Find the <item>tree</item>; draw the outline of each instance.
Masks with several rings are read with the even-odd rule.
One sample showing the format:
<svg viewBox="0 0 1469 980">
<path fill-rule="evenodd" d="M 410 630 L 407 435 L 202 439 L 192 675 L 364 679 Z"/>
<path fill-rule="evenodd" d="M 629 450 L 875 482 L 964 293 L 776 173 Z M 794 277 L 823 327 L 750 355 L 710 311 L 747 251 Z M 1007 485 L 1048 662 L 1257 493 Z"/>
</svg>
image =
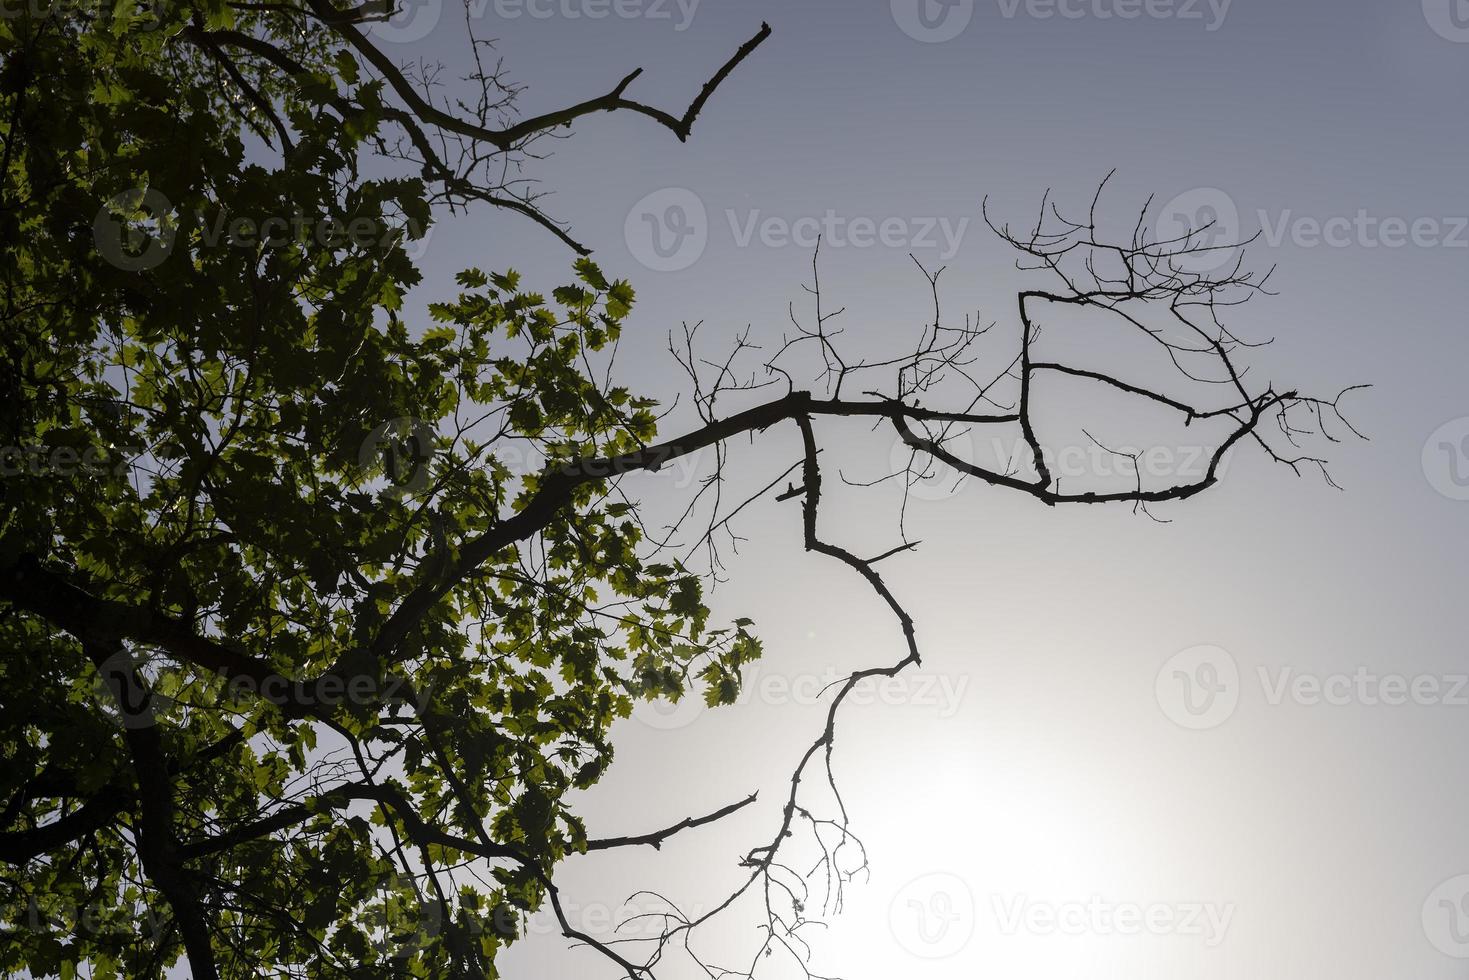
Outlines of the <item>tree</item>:
<svg viewBox="0 0 1469 980">
<path fill-rule="evenodd" d="M 489 976 L 526 912 L 548 907 L 569 939 L 596 947 L 626 976 L 645 976 L 712 917 L 747 899 L 759 906 L 766 935 L 748 968 L 775 949 L 798 957 L 810 900 L 789 867 L 798 835 L 816 849 L 828 898 L 864 863 L 831 771 L 838 710 L 857 683 L 919 662 L 915 624 L 875 567 L 913 542 L 866 560 L 834 540 L 820 519 L 824 482 L 818 424 L 843 418 L 890 426 L 911 452 L 903 482 L 939 465 L 1053 505 L 1179 501 L 1216 484 L 1225 454 L 1246 443 L 1296 470 L 1325 462 L 1289 447 L 1311 429 L 1333 439 L 1338 403 L 1246 383 L 1221 313 L 1266 286 L 1236 258 L 1222 274 L 1198 268 L 1220 251 L 1201 227 L 1171 241 L 1102 238 L 1096 210 L 1075 223 L 1045 204 L 1031 233 L 995 229 L 1058 285 L 1019 293 L 1018 346 L 979 374 L 989 329 L 943 318 L 937 272 L 923 271 L 934 309 L 913 348 L 884 359 L 848 362 L 814 279 L 815 313 L 769 352 L 741 337 L 722 360 L 698 355 L 692 329 L 674 350 L 692 385 L 699 422 L 660 442 L 655 403 L 616 384 L 610 366 L 634 291 L 581 257 L 572 283 L 540 295 L 511 273 L 460 272 L 458 295 L 411 314 L 401 296 L 419 277 L 406 247 L 442 207 L 478 202 L 521 214 L 585 251 L 504 173 L 538 141 L 585 114 L 611 110 L 649 117 L 685 140 L 708 97 L 770 33 L 762 25 L 678 116 L 627 98 L 636 71 L 602 97 L 524 121 L 511 118 L 515 89 L 498 66 L 475 74 L 478 102 L 452 102 L 376 48 L 366 30 L 382 7 L 202 1 L 154 10 L 129 2 L 25 10 L 0 22 L 5 238 L 3 523 L 0 528 L 2 886 L 10 920 L 0 964 L 38 974 L 154 976 L 185 957 L 192 976 Z M 634 951 L 579 932 L 565 914 L 553 871 L 568 854 L 659 843 L 746 807 L 753 796 L 645 835 L 596 839 L 566 796 L 597 781 L 613 758 L 608 729 L 641 698 L 735 699 L 742 667 L 762 652 L 748 620 L 714 624 L 703 595 L 731 521 L 765 495 L 801 500 L 804 545 L 860 574 L 897 618 L 904 655 L 845 678 L 832 693 L 825 724 L 799 762 L 771 838 L 745 855 L 743 887 L 695 919 L 670 911 L 658 936 Z M 1072 489 L 1048 471 L 1036 408 L 1038 379 L 1053 375 L 1104 386 L 1221 433 L 1205 473 L 1187 484 Z M 1208 408 L 1123 377 L 1039 357 L 1038 309 L 1072 307 L 1139 330 L 1188 379 L 1215 383 L 1225 394 Z M 717 462 L 680 524 L 704 528 L 688 556 L 647 527 L 622 478 L 706 450 Z M 721 492 L 733 441 L 780 425 L 800 435 L 798 463 L 732 506 Z M 1020 469 L 994 468 L 956 454 L 952 436 L 964 425 L 1014 429 L 1030 452 Z M 409 165 L 398 176 L 365 176 L 371 155 Z M 1148 324 L 1149 311 L 1171 318 L 1191 344 Z"/>
</svg>

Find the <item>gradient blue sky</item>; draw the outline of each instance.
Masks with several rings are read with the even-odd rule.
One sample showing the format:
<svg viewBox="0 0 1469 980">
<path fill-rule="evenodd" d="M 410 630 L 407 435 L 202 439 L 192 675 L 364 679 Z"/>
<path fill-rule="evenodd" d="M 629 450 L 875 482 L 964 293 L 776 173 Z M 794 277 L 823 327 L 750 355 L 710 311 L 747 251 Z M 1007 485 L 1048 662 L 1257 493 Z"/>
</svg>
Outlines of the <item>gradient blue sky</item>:
<svg viewBox="0 0 1469 980">
<path fill-rule="evenodd" d="M 1027 282 L 978 217 L 983 196 L 998 216 L 1027 222 L 1046 188 L 1078 207 L 1111 169 L 1110 214 L 1123 223 L 1146 198 L 1232 207 L 1260 265 L 1276 264 L 1279 296 L 1246 308 L 1232 324 L 1249 337 L 1278 339 L 1253 359 L 1264 378 L 1325 393 L 1362 381 L 1376 386 L 1349 404 L 1370 441 L 1333 448 L 1339 492 L 1242 454 L 1222 486 L 1149 522 L 1124 510 L 1060 511 L 976 485 L 914 506 L 909 523 L 924 547 L 884 567 L 919 622 L 928 673 L 946 681 L 953 703 L 907 690 L 850 714 L 837 761 L 875 869 L 817 945 L 816 971 L 854 977 L 1465 977 L 1469 915 L 1452 907 L 1469 893 L 1469 836 L 1463 829 L 1469 704 L 1270 703 L 1282 670 L 1323 678 L 1364 670 L 1451 683 L 1464 671 L 1466 475 L 1469 266 L 1468 154 L 1469 10 L 1458 0 L 1159 3 L 1126 20 L 1127 0 L 1064 3 L 1065 17 L 1038 1 L 974 0 L 958 36 L 932 44 L 905 34 L 918 2 L 701 2 L 685 15 L 589 18 L 587 0 L 557 0 L 544 18 L 505 3 L 476 5 L 475 30 L 495 39 L 531 113 L 603 92 L 633 66 L 647 69 L 629 95 L 679 111 L 708 74 L 767 19 L 775 33 L 711 100 L 687 145 L 645 119 L 617 114 L 588 119 L 529 172 L 555 193 L 545 204 L 641 297 L 623 363 L 627 382 L 671 399 L 682 379 L 662 344 L 680 322 L 703 320 L 711 343 L 751 325 L 753 340 L 775 340 L 809 270 L 810 249 L 737 236 L 749 221 L 823 216 L 965 229 L 953 252 L 919 242 L 826 249 L 822 277 L 858 351 L 908 336 L 926 314 L 924 285 L 905 254 L 943 266 L 946 308 L 1013 328 L 1014 292 Z M 623 833 L 664 824 L 757 790 L 773 802 L 821 709 L 769 692 L 667 731 L 630 719 L 612 776 L 585 801 L 594 832 Z M 797 678 L 900 657 L 897 630 L 847 570 L 800 555 L 794 504 L 753 508 L 717 608 L 755 618 L 768 642 L 764 675 Z M 735 880 L 734 856 L 768 834 L 774 811 L 767 805 L 655 855 L 583 859 L 561 874 L 582 903 L 615 905 L 640 886 L 667 888 L 695 908 Z M 423 299 L 443 289 L 459 266 L 516 267 L 539 285 L 561 282 L 572 256 L 550 236 L 510 214 L 477 212 L 438 225 L 426 247 Z M 1004 925 L 1017 900 L 1065 909 L 1098 896 L 1107 903 L 1231 910 L 1223 941 L 1085 929 L 1075 936 Z M 1232 715 L 1203 731 L 1176 725 L 1156 681 L 1176 654 L 1204 645 L 1221 648 L 1238 670 Z M 704 252 L 677 272 L 646 268 L 638 203 L 674 187 L 691 193 L 706 213 Z M 508 976 L 601 976 L 598 959 L 544 936 L 515 951 Z M 832 503 L 830 536 L 881 542 L 895 502 L 882 494 Z M 449 0 L 427 36 L 389 49 L 462 68 L 465 46 L 458 0 Z M 838 427 L 823 436 L 868 476 L 886 466 L 892 440 Z M 778 435 L 750 458 L 783 469 L 793 443 Z M 1418 227 L 1417 242 L 1384 245 L 1382 221 Z M 914 930 L 945 909 L 956 910 L 942 942 Z M 751 935 L 739 921 L 710 941 L 734 950 Z M 1347 229 L 1333 244 L 1315 241 L 1311 221 Z M 1105 354 L 1103 338 L 1081 338 L 1070 354 Z M 648 492 L 677 498 L 667 479 Z"/>
</svg>

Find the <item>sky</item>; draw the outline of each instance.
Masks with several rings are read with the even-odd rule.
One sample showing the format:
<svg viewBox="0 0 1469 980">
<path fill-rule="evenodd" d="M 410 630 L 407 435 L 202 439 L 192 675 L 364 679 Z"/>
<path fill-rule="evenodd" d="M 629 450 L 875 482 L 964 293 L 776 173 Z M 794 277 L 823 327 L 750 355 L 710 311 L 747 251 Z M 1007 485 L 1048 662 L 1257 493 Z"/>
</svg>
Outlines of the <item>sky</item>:
<svg viewBox="0 0 1469 980">
<path fill-rule="evenodd" d="M 1278 292 L 1237 311 L 1232 327 L 1273 344 L 1251 354 L 1256 379 L 1324 394 L 1370 382 L 1344 405 L 1369 440 L 1330 446 L 1336 489 L 1239 450 L 1219 487 L 1146 517 L 1125 508 L 1051 509 L 1001 488 L 939 482 L 910 499 L 905 524 L 921 547 L 883 562 L 883 574 L 917 621 L 924 666 L 843 710 L 834 764 L 872 869 L 812 940 L 814 973 L 860 978 L 1457 978 L 1469 975 L 1469 836 L 1463 828 L 1469 700 L 1462 620 L 1469 504 L 1469 334 L 1469 193 L 1462 175 L 1469 143 L 1469 5 L 1460 0 L 843 0 L 473 0 L 475 33 L 494 39 L 529 114 L 599 94 L 640 66 L 629 96 L 676 111 L 764 19 L 774 32 L 709 101 L 686 145 L 647 119 L 616 113 L 586 119 L 527 171 L 608 272 L 631 279 L 640 296 L 621 358 L 622 381 L 671 403 L 688 382 L 665 348 L 669 332 L 698 321 L 712 356 L 748 327 L 752 342 L 777 343 L 810 273 L 814 229 L 822 229 L 821 282 L 855 352 L 909 342 L 928 314 L 928 288 L 909 256 L 938 269 L 946 314 L 996 323 L 995 344 L 1014 338 L 1016 291 L 1032 285 L 980 216 L 1030 222 L 1043 193 L 1079 209 L 1111 170 L 1104 212 L 1125 231 L 1150 196 L 1160 223 L 1203 214 L 1243 238 Z M 847 670 L 902 658 L 894 620 L 848 569 L 801 552 L 798 503 L 765 501 L 746 511 L 713 604 L 718 615 L 752 617 L 766 646 L 737 707 L 644 712 L 618 725 L 618 763 L 581 802 L 593 835 L 645 832 L 759 792 L 760 803 L 660 850 L 572 859 L 556 878 L 587 930 L 605 936 L 616 913 L 657 911 L 637 890 L 651 887 L 691 910 L 710 907 L 739 879 L 736 856 L 769 838 L 792 766 L 822 725 L 821 684 Z M 544 289 L 566 280 L 573 255 L 550 235 L 509 213 L 477 211 L 437 224 L 424 248 L 419 303 L 446 290 L 459 267 L 515 268 Z M 422 0 L 378 37 L 394 55 L 465 66 L 464 14 L 457 0 Z M 874 553 L 897 542 L 897 496 L 883 488 L 834 494 L 823 517 L 828 537 Z M 543 929 L 508 954 L 503 974 L 527 979 L 614 976 L 614 969 Z M 818 435 L 853 479 L 882 475 L 895 457 L 890 435 L 822 422 Z M 735 456 L 742 479 L 772 478 L 797 458 L 790 432 L 773 432 Z M 670 506 L 693 492 L 707 459 L 644 481 L 651 507 Z M 717 958 L 753 948 L 753 923 L 734 915 L 700 934 Z M 1091 424 L 1112 404 L 1085 389 L 1068 389 L 1056 410 Z M 1181 469 L 1198 443 L 1124 434 Z M 1111 356 L 1108 336 L 1084 331 L 1063 343 L 1075 361 Z M 663 431 L 693 425 L 685 401 Z M 1102 464 L 1082 452 L 1078 479 Z M 769 976 L 801 975 L 770 961 Z"/>
</svg>

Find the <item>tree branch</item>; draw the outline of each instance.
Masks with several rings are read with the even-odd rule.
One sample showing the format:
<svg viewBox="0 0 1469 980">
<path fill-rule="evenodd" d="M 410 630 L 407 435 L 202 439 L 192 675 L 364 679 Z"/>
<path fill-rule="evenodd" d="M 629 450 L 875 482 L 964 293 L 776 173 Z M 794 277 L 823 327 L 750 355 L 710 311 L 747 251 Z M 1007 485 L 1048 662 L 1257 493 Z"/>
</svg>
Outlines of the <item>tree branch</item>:
<svg viewBox="0 0 1469 980">
<path fill-rule="evenodd" d="M 687 818 L 671 826 L 658 831 L 642 835 L 595 839 L 587 841 L 586 851 L 603 850 L 620 847 L 646 845 L 658 850 L 667 839 L 684 830 L 711 823 L 740 810 L 756 801 L 758 793 L 752 793 L 747 797 L 704 816 Z"/>
</svg>

